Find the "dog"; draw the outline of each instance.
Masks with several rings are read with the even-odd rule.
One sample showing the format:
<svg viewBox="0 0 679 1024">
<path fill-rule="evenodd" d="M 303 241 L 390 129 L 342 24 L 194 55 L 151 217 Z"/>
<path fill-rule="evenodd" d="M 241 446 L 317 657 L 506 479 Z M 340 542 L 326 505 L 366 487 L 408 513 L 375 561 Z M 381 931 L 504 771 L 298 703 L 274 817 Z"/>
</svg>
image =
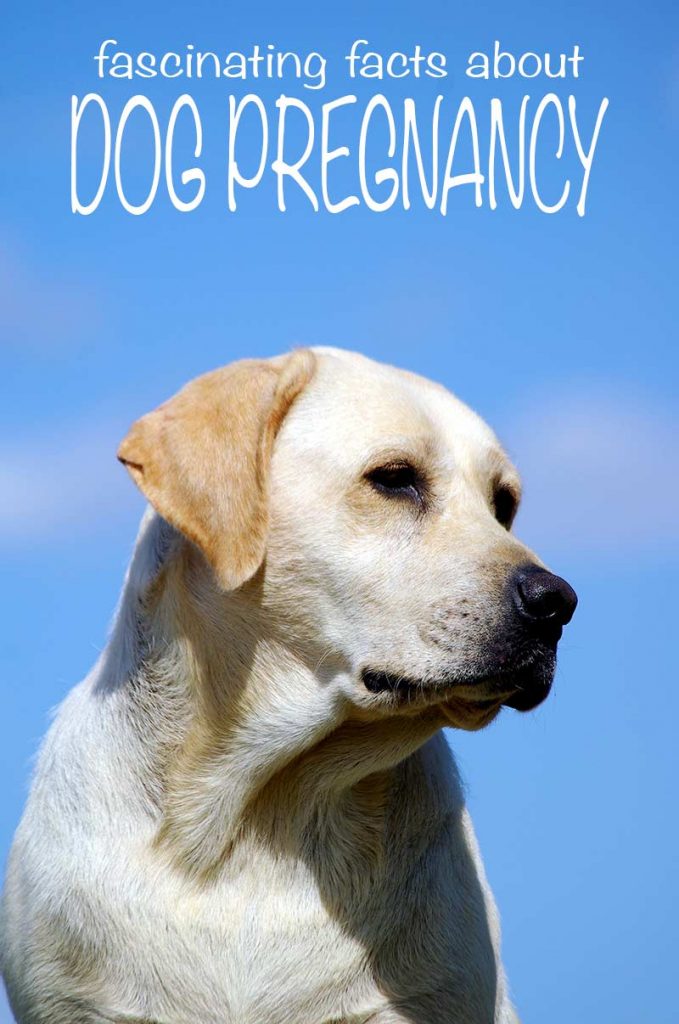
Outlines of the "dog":
<svg viewBox="0 0 679 1024">
<path fill-rule="evenodd" d="M 508 706 L 526 712 L 547 697 L 554 674 L 556 645 L 577 604 L 574 591 L 510 533 L 521 491 L 517 474 L 486 423 L 440 385 L 343 350 L 318 348 L 267 360 L 244 360 L 202 376 L 131 427 L 118 456 L 149 501 L 108 644 L 92 673 L 64 701 L 43 745 L 31 793 L 10 855 L 3 906 L 2 969 L 19 1024 L 506 1024 L 516 1021 L 501 962 L 499 926 L 455 764 L 441 727 L 480 730 Z"/>
</svg>

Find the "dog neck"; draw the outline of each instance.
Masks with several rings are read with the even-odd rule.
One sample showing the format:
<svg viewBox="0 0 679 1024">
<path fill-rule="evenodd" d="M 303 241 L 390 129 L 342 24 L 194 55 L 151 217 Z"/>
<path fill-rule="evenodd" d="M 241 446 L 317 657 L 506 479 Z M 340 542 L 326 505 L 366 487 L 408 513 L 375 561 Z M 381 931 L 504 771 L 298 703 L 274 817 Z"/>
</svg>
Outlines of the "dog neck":
<svg viewBox="0 0 679 1024">
<path fill-rule="evenodd" d="M 111 646 L 110 679 L 115 676 L 147 750 L 145 760 L 157 797 L 160 819 L 156 845 L 192 877 L 213 877 L 229 860 L 238 844 L 256 834 L 289 851 L 308 839 L 311 830 L 320 845 L 340 816 L 365 834 L 380 836 L 379 819 L 386 811 L 393 769 L 432 735 L 441 723 L 436 718 L 394 718 L 375 722 L 355 720 L 334 687 L 322 684 L 333 668 L 326 659 L 322 668 L 307 665 L 282 637 L 272 631 L 259 605 L 256 580 L 235 594 L 221 592 L 198 552 L 154 515 L 145 522 L 130 570 Z M 121 648 L 122 637 L 134 637 L 134 647 Z"/>
</svg>

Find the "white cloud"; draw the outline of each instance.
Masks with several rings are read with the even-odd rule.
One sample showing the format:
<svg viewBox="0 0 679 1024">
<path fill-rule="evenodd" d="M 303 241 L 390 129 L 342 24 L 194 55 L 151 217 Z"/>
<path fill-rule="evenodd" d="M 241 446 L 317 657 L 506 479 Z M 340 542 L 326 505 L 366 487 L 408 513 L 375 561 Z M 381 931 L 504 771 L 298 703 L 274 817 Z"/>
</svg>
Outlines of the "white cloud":
<svg viewBox="0 0 679 1024">
<path fill-rule="evenodd" d="M 679 422 L 670 413 L 602 387 L 598 389 L 562 390 L 539 402 L 529 399 L 503 432 L 524 480 L 525 500 L 517 524 L 518 535 L 547 558 L 562 551 L 575 555 L 638 557 L 650 552 L 663 553 L 676 542 L 679 501 Z M 94 415 L 0 448 L 0 536 L 5 544 L 56 540 L 60 531 L 104 532 L 122 521 L 133 523 L 143 506 L 141 498 L 115 457 L 115 450 L 129 422 L 123 415 L 103 421 Z"/>
<path fill-rule="evenodd" d="M 679 420 L 668 411 L 603 386 L 598 389 L 589 386 L 558 391 L 544 401 L 527 401 L 507 439 L 525 484 L 525 501 L 517 523 L 517 533 L 532 546 L 605 555 L 616 552 L 621 556 L 665 551 L 678 543 L 679 497 Z"/>
<path fill-rule="evenodd" d="M 54 351 L 61 355 L 65 347 L 70 347 L 88 339 L 93 340 L 101 323 L 100 298 L 92 293 L 92 284 L 76 278 L 64 269 L 50 267 L 49 271 L 42 270 L 36 263 L 5 243 L 0 243 L 0 345 L 37 351 L 42 355 Z"/>
<path fill-rule="evenodd" d="M 0 447 L 0 537 L 4 546 L 21 542 L 32 543 L 55 539 L 61 531 L 78 531 L 92 533 L 104 530 L 142 508 L 140 496 L 115 457 L 117 444 L 124 432 L 119 423 L 101 423 L 93 418 Z"/>
</svg>

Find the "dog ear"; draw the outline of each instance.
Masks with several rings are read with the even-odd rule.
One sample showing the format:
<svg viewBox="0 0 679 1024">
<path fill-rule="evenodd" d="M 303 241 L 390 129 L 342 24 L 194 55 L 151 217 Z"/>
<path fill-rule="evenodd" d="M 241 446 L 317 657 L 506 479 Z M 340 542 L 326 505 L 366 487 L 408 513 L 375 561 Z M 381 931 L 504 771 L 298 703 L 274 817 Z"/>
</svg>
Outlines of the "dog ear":
<svg viewBox="0 0 679 1024">
<path fill-rule="evenodd" d="M 298 350 L 290 355 L 268 360 L 243 360 L 195 379 L 163 405 L 134 423 L 118 450 L 118 457 L 157 512 L 200 548 L 225 589 L 236 589 L 254 575 L 264 559 L 268 526 L 268 473 L 273 442 L 290 406 L 314 374 L 315 358 L 311 350 Z"/>
</svg>

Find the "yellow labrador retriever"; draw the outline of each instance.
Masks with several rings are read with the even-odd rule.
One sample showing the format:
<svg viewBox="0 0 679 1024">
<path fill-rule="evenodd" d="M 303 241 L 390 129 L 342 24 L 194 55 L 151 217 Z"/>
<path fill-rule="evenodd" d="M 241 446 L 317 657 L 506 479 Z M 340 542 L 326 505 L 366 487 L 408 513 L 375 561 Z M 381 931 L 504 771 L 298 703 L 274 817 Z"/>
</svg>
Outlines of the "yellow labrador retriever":
<svg viewBox="0 0 679 1024">
<path fill-rule="evenodd" d="M 550 691 L 558 639 L 576 604 L 576 595 L 509 532 L 520 494 L 517 476 L 488 426 L 441 386 L 354 354 L 322 348 L 270 360 L 240 362 L 201 377 L 132 427 L 118 455 L 149 501 L 110 641 L 94 671 L 64 702 L 44 744 L 30 798 L 10 859 L 3 911 L 2 965 L 14 1013 L 21 1024 L 506 1024 L 515 1020 L 500 961 L 498 920 L 442 726 L 478 730 L 506 705 L 527 711 Z"/>
</svg>

